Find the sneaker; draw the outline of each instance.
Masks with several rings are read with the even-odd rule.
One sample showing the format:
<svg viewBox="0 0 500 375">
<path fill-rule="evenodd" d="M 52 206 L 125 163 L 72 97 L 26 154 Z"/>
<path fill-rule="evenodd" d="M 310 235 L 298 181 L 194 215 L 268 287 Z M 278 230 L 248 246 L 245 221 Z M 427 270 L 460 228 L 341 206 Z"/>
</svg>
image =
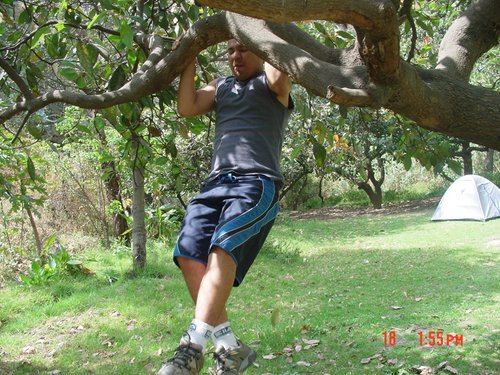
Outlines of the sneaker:
<svg viewBox="0 0 500 375">
<path fill-rule="evenodd" d="M 204 362 L 202 346 L 190 342 L 189 335 L 186 335 L 181 338 L 180 344 L 177 348 L 174 357 L 168 360 L 165 364 L 156 375 L 198 375 L 203 367 Z"/>
<path fill-rule="evenodd" d="M 249 367 L 256 359 L 256 352 L 252 349 L 240 341 L 238 341 L 238 346 L 228 348 L 220 347 L 214 352 L 215 366 L 215 375 L 235 375 L 239 374 Z"/>
</svg>

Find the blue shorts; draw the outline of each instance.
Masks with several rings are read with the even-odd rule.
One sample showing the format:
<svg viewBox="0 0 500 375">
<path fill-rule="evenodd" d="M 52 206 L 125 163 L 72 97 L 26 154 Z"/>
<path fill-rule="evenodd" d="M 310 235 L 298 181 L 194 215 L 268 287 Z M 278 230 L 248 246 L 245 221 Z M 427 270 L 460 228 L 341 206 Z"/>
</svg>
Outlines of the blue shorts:
<svg viewBox="0 0 500 375">
<path fill-rule="evenodd" d="M 276 183 L 265 176 L 259 175 L 238 175 L 229 173 L 220 176 L 204 184 L 200 192 L 188 205 L 173 254 L 174 261 L 178 266 L 177 257 L 184 257 L 207 264 L 210 251 L 215 245 L 221 248 L 232 256 L 237 266 L 236 275 L 234 286 L 238 286 L 242 281 L 261 248 L 274 222 L 279 210 L 279 189 Z"/>
</svg>

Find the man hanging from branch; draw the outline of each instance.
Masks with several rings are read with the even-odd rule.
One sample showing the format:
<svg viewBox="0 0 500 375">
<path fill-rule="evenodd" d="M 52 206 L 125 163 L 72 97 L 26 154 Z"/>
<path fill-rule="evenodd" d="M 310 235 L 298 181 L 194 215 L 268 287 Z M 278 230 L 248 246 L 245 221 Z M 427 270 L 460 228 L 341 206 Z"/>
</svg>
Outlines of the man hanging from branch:
<svg viewBox="0 0 500 375">
<path fill-rule="evenodd" d="M 178 110 L 181 116 L 196 116 L 215 110 L 216 116 L 216 129 L 211 172 L 203 184 L 199 195 L 192 200 L 188 206 L 173 254 L 174 261 L 181 269 L 188 289 L 195 303 L 194 318 L 182 338 L 174 356 L 159 371 L 158 375 L 186 375 L 199 374 L 203 366 L 203 356 L 209 340 L 213 340 L 215 348 L 214 356 L 217 375 L 240 374 L 255 361 L 256 352 L 236 338 L 231 328 L 225 306 L 233 286 L 239 286 L 262 246 L 273 224 L 279 209 L 278 198 L 283 179 L 280 169 L 280 159 L 284 130 L 294 105 L 290 96 L 291 82 L 288 76 L 268 64 L 234 39 L 228 42 L 228 60 L 233 76 L 216 79 L 203 88 L 196 90 L 193 78 L 195 74 L 195 62 L 190 63 L 181 75 L 178 94 Z"/>
</svg>

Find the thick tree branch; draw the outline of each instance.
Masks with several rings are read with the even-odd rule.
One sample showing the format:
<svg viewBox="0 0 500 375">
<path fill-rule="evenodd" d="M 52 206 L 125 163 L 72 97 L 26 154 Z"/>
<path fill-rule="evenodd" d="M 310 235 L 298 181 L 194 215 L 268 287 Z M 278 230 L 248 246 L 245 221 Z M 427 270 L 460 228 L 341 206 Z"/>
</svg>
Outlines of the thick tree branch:
<svg viewBox="0 0 500 375">
<path fill-rule="evenodd" d="M 447 31 L 441 43 L 438 58 L 438 63 L 436 68 L 445 72 L 455 77 L 468 81 L 474 65 L 481 55 L 489 50 L 498 43 L 498 39 L 500 35 L 500 5 L 498 0 L 480 0 L 473 3 L 469 9 L 460 17 L 455 21 Z"/>
<path fill-rule="evenodd" d="M 387 83 L 397 81 L 399 74 L 399 39 L 398 18 L 395 4 L 398 1 L 384 0 L 360 0 L 355 2 L 348 0 L 334 0 L 326 2 L 319 0 L 294 0 L 290 1 L 276 0 L 241 0 L 237 1 L 221 0 L 203 0 L 199 3 L 253 17 L 277 22 L 311 20 L 310 19 L 334 21 L 340 23 L 352 24 L 357 30 L 360 43 L 360 53 L 368 69 L 371 79 L 377 82 Z"/>
<path fill-rule="evenodd" d="M 403 61 L 401 67 L 401 83 L 394 87 L 394 94 L 388 102 L 386 107 L 415 121 L 419 126 L 434 131 L 464 139 L 500 150 L 500 93 L 486 88 L 471 85 L 464 81 L 450 76 L 440 71 L 418 69 Z"/>
<path fill-rule="evenodd" d="M 363 63 L 357 50 L 357 44 L 350 48 L 338 49 L 328 48 L 293 23 L 277 23 L 270 21 L 266 23 L 272 33 L 289 43 L 309 53 L 317 59 L 333 64 L 338 65 L 350 66 L 363 65 Z"/>
<path fill-rule="evenodd" d="M 272 32 L 268 22 L 232 13 L 227 13 L 229 32 L 254 52 L 277 68 L 288 73 L 292 79 L 317 95 L 330 98 L 334 102 L 344 105 L 368 105 L 376 107 L 383 105 L 387 95 L 381 92 L 389 88 L 382 85 L 369 84 L 368 74 L 365 66 L 353 66 L 348 67 L 334 65 L 318 59 L 306 51 L 288 43 Z"/>
</svg>

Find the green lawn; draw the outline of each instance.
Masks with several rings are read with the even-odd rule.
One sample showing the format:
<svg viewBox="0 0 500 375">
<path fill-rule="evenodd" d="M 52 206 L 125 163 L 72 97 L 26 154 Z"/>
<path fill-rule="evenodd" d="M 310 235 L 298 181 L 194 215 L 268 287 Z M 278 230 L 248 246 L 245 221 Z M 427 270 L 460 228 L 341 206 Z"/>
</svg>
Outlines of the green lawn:
<svg viewBox="0 0 500 375">
<path fill-rule="evenodd" d="M 487 222 L 430 222 L 431 210 L 421 210 L 402 214 L 370 215 L 329 220 L 298 220 L 282 214 L 260 256 L 240 288 L 234 290 L 228 306 L 233 327 L 243 340 L 255 347 L 259 354 L 257 366 L 248 370 L 246 374 L 407 374 L 412 366 L 435 367 L 445 361 L 460 374 L 498 374 L 500 333 L 500 286 L 499 281 L 500 219 Z M 82 255 L 86 265 L 97 275 L 52 279 L 47 285 L 30 288 L 13 283 L 0 290 L 0 374 L 57 374 L 100 374 L 138 374 L 155 373 L 164 359 L 170 356 L 191 318 L 192 306 L 179 272 L 170 262 L 170 247 L 150 244 L 148 266 L 143 275 L 135 278 L 127 278 L 131 255 L 127 249 L 89 251 Z M 435 334 L 435 346 L 428 345 Z"/>
</svg>

